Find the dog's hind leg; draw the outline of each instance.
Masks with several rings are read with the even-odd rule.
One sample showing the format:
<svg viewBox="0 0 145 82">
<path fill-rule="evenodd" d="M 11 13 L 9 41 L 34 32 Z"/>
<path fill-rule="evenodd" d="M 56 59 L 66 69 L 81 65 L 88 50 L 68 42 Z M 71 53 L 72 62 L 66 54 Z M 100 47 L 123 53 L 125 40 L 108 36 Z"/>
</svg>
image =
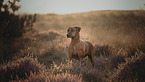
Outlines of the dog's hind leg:
<svg viewBox="0 0 145 82">
<path fill-rule="evenodd" d="M 87 61 L 86 65 L 88 68 L 89 61 L 89 57 L 87 55 Z"/>
<path fill-rule="evenodd" d="M 94 60 L 92 56 L 94 55 L 88 55 L 89 58 L 93 67 L 94 67 Z"/>
</svg>

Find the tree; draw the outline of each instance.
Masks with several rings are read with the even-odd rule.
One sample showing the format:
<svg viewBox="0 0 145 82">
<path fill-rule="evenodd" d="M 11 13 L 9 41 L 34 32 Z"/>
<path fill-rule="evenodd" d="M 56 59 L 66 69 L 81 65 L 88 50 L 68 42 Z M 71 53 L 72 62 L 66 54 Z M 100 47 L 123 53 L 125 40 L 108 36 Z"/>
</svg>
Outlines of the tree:
<svg viewBox="0 0 145 82">
<path fill-rule="evenodd" d="M 36 21 L 36 15 L 32 16 L 34 15 L 25 15 L 23 16 L 15 15 L 15 12 L 18 11 L 21 6 L 16 4 L 17 3 L 21 1 L 19 0 L 8 0 L 7 2 L 3 0 L 0 0 L 0 40 L 11 40 L 18 37 L 21 37 L 25 30 L 25 27 L 32 27 L 34 22 Z"/>
<path fill-rule="evenodd" d="M 22 41 L 18 41 L 21 42 L 21 45 L 19 46 L 14 45 L 17 43 L 17 38 L 22 38 L 22 35 L 26 32 L 26 28 L 28 31 L 28 29 L 32 29 L 33 24 L 36 20 L 36 15 L 15 15 L 15 12 L 18 11 L 21 6 L 16 4 L 17 3 L 21 1 L 19 0 L 11 0 L 3 1 L 5 0 L 0 0 L 0 59 L 1 61 L 6 60 L 12 59 L 11 58 L 12 56 L 21 49 L 24 48 L 24 43 Z"/>
</svg>

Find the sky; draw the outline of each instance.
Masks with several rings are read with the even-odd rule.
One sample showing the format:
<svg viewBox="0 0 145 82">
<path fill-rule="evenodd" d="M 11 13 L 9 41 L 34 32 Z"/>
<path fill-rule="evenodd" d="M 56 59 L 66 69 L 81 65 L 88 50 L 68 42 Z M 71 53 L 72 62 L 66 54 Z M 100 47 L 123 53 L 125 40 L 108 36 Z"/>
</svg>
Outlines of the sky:
<svg viewBox="0 0 145 82">
<path fill-rule="evenodd" d="M 74 13 L 85 12 L 99 10 L 132 10 L 145 9 L 145 0 L 20 0 L 22 1 L 18 4 L 21 5 L 21 9 L 20 7 L 19 13 L 38 13 L 45 14 L 49 13 L 64 14 Z"/>
</svg>

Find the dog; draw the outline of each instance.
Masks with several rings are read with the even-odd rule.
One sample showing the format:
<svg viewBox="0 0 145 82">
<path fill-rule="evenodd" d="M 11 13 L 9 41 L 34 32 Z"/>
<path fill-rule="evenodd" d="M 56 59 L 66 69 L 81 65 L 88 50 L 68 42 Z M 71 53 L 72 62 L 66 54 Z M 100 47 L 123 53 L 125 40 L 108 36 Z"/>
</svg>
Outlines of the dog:
<svg viewBox="0 0 145 82">
<path fill-rule="evenodd" d="M 80 65 L 81 67 L 81 62 L 86 56 L 87 58 L 87 66 L 88 68 L 88 64 L 89 60 L 90 60 L 93 67 L 94 67 L 94 49 L 93 45 L 89 42 L 84 40 L 80 40 L 80 34 L 79 33 L 81 29 L 80 27 L 69 27 L 67 30 L 67 36 L 66 34 L 67 38 L 71 38 L 71 40 L 70 44 L 68 48 L 68 55 L 70 60 L 74 59 L 80 61 Z"/>
</svg>

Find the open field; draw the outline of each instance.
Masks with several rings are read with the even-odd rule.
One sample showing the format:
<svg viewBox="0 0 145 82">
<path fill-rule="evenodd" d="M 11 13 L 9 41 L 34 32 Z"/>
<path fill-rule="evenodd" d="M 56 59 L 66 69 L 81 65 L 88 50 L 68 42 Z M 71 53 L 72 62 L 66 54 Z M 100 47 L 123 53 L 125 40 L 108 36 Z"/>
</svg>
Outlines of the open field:
<svg viewBox="0 0 145 82">
<path fill-rule="evenodd" d="M 16 40 L 15 46 L 17 46 L 17 53 L 11 59 L 11 61 L 3 61 L 0 65 L 1 66 L 0 71 L 0 75 L 1 81 L 6 81 L 11 80 L 18 81 L 51 81 L 62 81 L 60 82 L 69 81 L 79 81 L 86 82 L 91 81 L 95 82 L 122 81 L 145 81 L 145 64 L 144 66 L 145 60 L 145 11 L 141 10 L 127 11 L 118 11 L 120 10 L 113 11 L 104 11 L 94 11 L 82 13 L 78 13 L 62 15 L 54 14 L 44 14 L 46 15 L 38 14 L 37 19 L 33 26 L 33 30 L 27 32 L 23 35 L 23 39 L 20 38 Z M 91 64 L 88 69 L 85 65 L 85 58 L 80 69 L 76 61 L 69 61 L 67 54 L 67 49 L 71 39 L 66 38 L 66 31 L 69 26 L 80 26 L 81 28 L 80 34 L 82 39 L 87 40 L 93 43 L 95 50 L 95 68 L 91 68 Z M 6 47 L 10 45 L 0 44 Z M 20 49 L 20 46 L 25 47 Z M 5 51 L 10 48 L 6 48 Z M 4 78 L 8 76 L 8 79 Z M 14 46 L 9 46 L 11 48 Z"/>
</svg>

